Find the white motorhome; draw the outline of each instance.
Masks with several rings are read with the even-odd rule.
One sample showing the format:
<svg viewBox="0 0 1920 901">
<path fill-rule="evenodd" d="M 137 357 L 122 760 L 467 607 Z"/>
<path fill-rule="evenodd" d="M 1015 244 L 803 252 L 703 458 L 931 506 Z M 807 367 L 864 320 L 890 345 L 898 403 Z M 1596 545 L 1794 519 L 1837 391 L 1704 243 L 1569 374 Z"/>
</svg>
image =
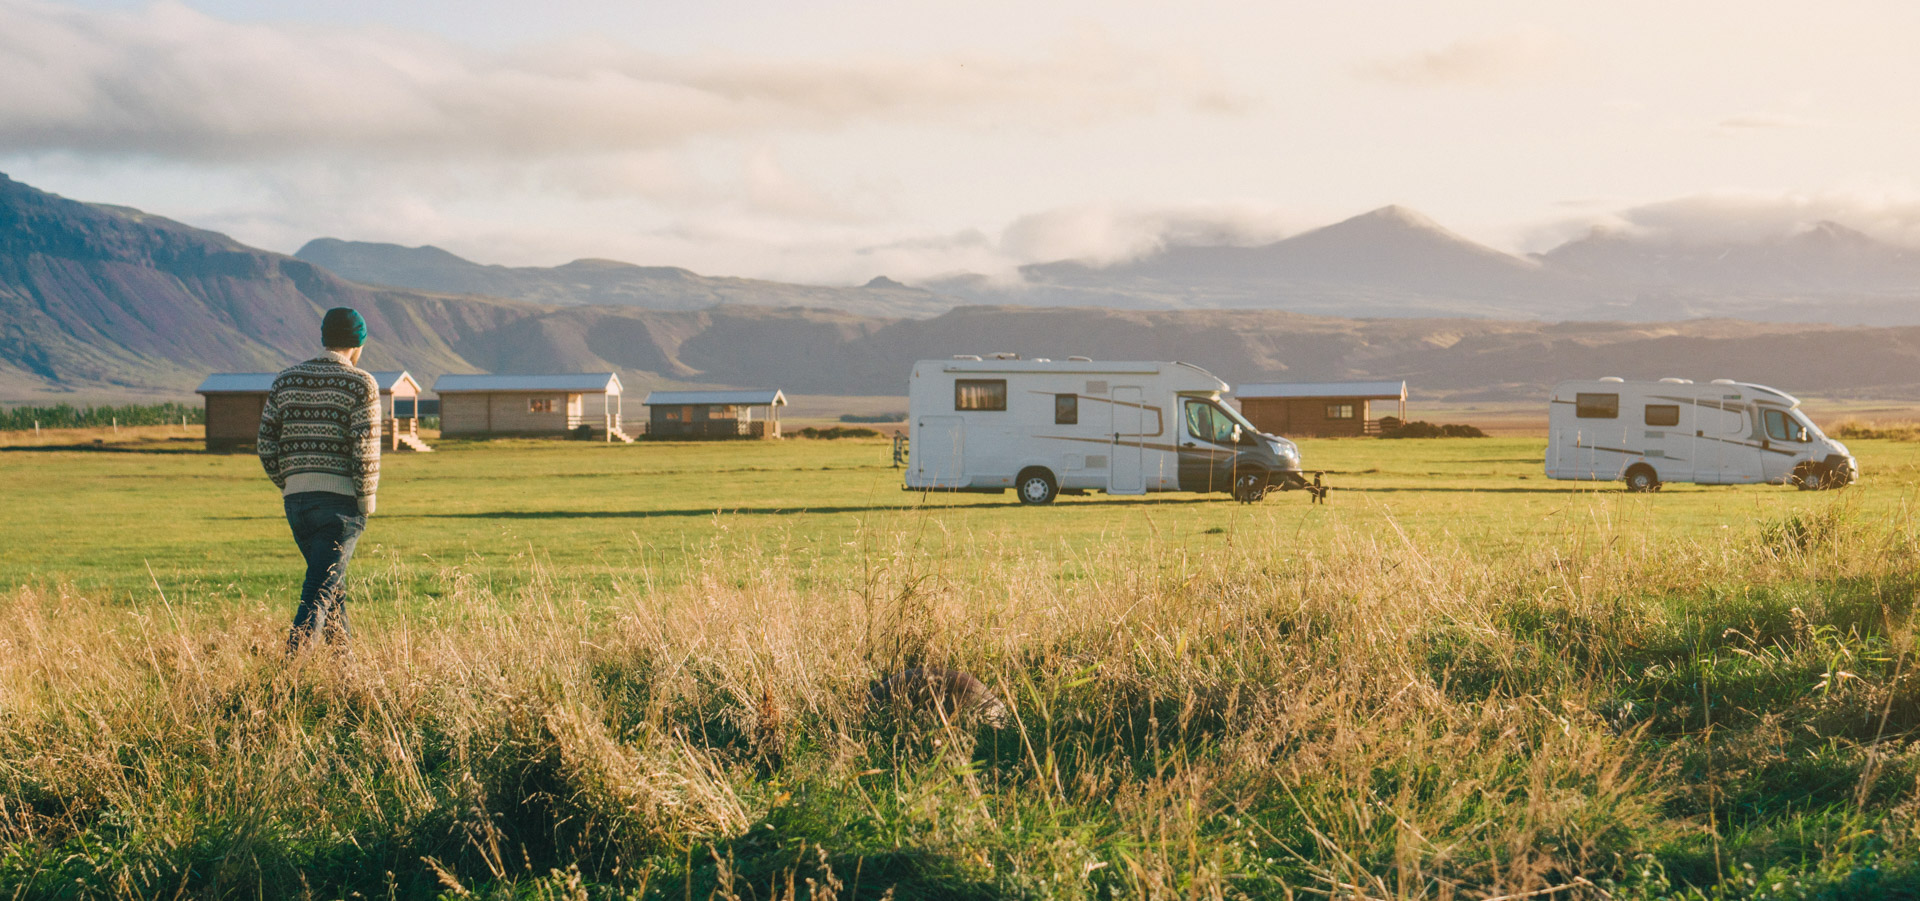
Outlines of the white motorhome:
<svg viewBox="0 0 1920 901">
<path fill-rule="evenodd" d="M 1305 487 L 1297 448 L 1287 439 L 1261 434 L 1220 396 L 1230 386 L 1202 368 L 1181 362 L 1105 362 L 1076 357 L 1061 361 L 998 354 L 988 358 L 969 355 L 915 363 L 909 387 L 909 446 L 906 489 L 1000 492 L 1013 487 L 1022 503 L 1048 504 L 1061 492 L 1136 495 L 1152 491 L 1229 492 L 1244 503 L 1260 499 L 1269 487 Z"/>
<path fill-rule="evenodd" d="M 1824 435 L 1799 409 L 1799 400 L 1767 386 L 1722 379 L 1703 384 L 1671 378 L 1654 382 L 1604 378 L 1562 382 L 1554 388 L 1549 411 L 1549 442 L 1544 469 L 1548 478 L 1578 480 L 1625 480 L 1630 491 L 1651 491 L 1668 481 L 1713 484 L 1790 483 L 1805 489 L 1840 488 L 1858 479 L 1858 465 L 1845 445 Z"/>
</svg>

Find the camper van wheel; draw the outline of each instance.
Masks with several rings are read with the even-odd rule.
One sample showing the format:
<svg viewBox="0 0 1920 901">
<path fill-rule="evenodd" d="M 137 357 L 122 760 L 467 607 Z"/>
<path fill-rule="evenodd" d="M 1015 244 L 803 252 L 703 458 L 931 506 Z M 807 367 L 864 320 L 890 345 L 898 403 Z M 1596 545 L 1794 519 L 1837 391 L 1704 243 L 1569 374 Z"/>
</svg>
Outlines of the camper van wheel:
<svg viewBox="0 0 1920 901">
<path fill-rule="evenodd" d="M 1827 465 L 1818 462 L 1806 461 L 1795 468 L 1790 480 L 1799 490 L 1824 490 L 1846 484 Z"/>
<path fill-rule="evenodd" d="M 1625 479 L 1628 491 L 1638 493 L 1657 491 L 1661 486 L 1656 473 L 1651 467 L 1644 464 L 1639 464 L 1629 469 L 1625 475 Z"/>
<path fill-rule="evenodd" d="M 1259 501 L 1263 498 L 1268 486 L 1266 476 L 1261 473 L 1244 473 L 1237 478 L 1232 492 L 1234 499 L 1242 503 L 1254 503 Z"/>
<path fill-rule="evenodd" d="M 1043 468 L 1035 467 L 1021 472 L 1017 480 L 1017 491 L 1021 504 L 1050 504 L 1058 494 L 1057 485 L 1051 473 Z"/>
</svg>

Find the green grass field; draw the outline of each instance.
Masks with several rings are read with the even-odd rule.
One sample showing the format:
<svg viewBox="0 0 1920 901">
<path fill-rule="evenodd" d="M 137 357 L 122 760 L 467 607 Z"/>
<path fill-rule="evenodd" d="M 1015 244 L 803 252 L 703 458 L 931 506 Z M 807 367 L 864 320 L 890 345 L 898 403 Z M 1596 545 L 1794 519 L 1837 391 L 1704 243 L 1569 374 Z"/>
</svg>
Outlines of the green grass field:
<svg viewBox="0 0 1920 901">
<path fill-rule="evenodd" d="M 1332 471 L 1329 504 L 1286 492 L 1245 507 L 1219 496 L 1080 497 L 1033 509 L 999 496 L 903 493 L 884 441 L 608 445 L 525 441 L 460 443 L 384 460 L 380 507 L 353 563 L 355 654 L 286 661 L 278 650 L 300 575 L 277 496 L 252 457 L 199 454 L 187 440 L 131 442 L 121 449 L 0 451 L 10 510 L 0 536 L 0 897 L 300 896 L 733 897 L 1500 897 L 1912 897 L 1920 888 L 1920 705 L 1910 620 L 1920 558 L 1920 441 L 1854 441 L 1865 481 L 1842 492 L 1676 485 L 1652 496 L 1543 479 L 1539 438 L 1303 441 L 1307 463 Z M 919 664 L 967 668 L 1005 697 L 1015 717 L 1005 728 L 872 707 L 868 681 Z"/>
<path fill-rule="evenodd" d="M 1541 475 L 1542 442 L 1533 438 L 1417 441 L 1326 440 L 1302 442 L 1308 464 L 1330 469 L 1331 503 L 1314 507 L 1304 493 L 1280 493 L 1247 507 L 1219 495 L 1157 494 L 1142 498 L 1066 497 L 1050 508 L 1022 508 L 1011 496 L 904 492 L 884 441 L 586 444 L 540 441 L 443 442 L 433 455 L 387 454 L 379 507 L 355 565 L 391 592 L 380 603 L 440 595 L 455 574 L 504 588 L 544 573 L 589 596 L 636 579 L 676 585 L 703 559 L 719 553 L 778 558 L 803 575 L 838 576 L 858 569 L 864 551 L 889 536 L 911 533 L 930 555 L 963 557 L 976 547 L 1072 559 L 1092 550 L 1167 548 L 1198 551 L 1253 534 L 1316 546 L 1338 527 L 1455 540 L 1472 551 L 1496 553 L 1603 524 L 1681 541 L 1828 504 L 1836 496 L 1864 515 L 1902 510 L 1920 484 L 1920 443 L 1875 442 L 1863 449 L 1868 478 L 1858 488 L 1833 497 L 1768 486 L 1669 486 L 1656 497 L 1623 496 L 1617 483 L 1552 482 Z M 0 584 L 61 585 L 134 603 L 153 601 L 157 587 L 183 603 L 248 603 L 279 598 L 296 585 L 297 564 L 277 496 L 251 456 L 199 454 L 187 440 L 143 445 L 144 453 L 24 452 L 0 454 L 0 475 L 21 514 L 0 523 Z"/>
</svg>

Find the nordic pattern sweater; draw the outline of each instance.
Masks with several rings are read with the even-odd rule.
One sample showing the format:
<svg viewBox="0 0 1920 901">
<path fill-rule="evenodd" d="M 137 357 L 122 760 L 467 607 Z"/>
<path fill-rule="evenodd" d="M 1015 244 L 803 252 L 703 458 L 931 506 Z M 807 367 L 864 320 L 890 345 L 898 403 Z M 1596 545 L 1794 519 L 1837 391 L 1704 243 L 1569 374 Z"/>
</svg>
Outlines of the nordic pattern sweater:
<svg viewBox="0 0 1920 901">
<path fill-rule="evenodd" d="M 373 376 L 348 362 L 345 354 L 329 353 L 282 371 L 275 380 L 264 407 L 257 442 L 258 455 L 267 474 L 287 495 L 317 490 L 355 497 L 363 514 L 373 512 L 379 473 L 381 434 L 379 390 Z"/>
</svg>

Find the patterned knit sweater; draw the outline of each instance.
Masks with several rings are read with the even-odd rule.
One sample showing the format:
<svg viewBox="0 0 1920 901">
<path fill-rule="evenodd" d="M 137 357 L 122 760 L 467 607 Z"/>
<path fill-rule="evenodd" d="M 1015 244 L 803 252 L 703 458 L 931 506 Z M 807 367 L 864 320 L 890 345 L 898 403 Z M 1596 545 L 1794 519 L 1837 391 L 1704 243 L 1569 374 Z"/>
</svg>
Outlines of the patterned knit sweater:
<svg viewBox="0 0 1920 901">
<path fill-rule="evenodd" d="M 362 513 L 373 512 L 379 473 L 381 435 L 380 396 L 374 377 L 349 363 L 345 355 L 329 351 L 326 355 L 298 364 L 278 374 L 264 406 L 257 442 L 258 455 L 267 474 L 287 494 L 324 491 L 357 497 Z"/>
</svg>

